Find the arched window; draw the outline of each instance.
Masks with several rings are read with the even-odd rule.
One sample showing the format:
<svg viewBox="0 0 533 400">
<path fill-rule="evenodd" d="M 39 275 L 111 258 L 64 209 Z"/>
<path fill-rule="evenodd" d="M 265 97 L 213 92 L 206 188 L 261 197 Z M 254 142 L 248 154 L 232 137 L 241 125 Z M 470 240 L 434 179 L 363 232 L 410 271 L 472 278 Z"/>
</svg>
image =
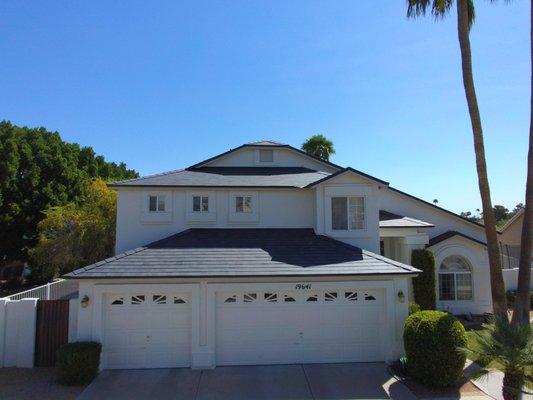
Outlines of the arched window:
<svg viewBox="0 0 533 400">
<path fill-rule="evenodd" d="M 472 300 L 473 295 L 472 280 L 472 270 L 468 261 L 464 257 L 454 255 L 448 257 L 441 263 L 438 274 L 439 288 L 439 299 L 444 301 L 455 300 Z"/>
</svg>

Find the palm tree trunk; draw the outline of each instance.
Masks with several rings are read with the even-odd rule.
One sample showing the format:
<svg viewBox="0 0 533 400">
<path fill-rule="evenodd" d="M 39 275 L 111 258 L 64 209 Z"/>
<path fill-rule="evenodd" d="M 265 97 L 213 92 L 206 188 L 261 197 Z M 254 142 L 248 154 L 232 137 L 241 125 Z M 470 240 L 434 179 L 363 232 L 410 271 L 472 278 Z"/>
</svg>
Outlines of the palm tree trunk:
<svg viewBox="0 0 533 400">
<path fill-rule="evenodd" d="M 502 393 L 504 400 L 515 400 L 519 399 L 522 389 L 524 382 L 523 374 L 517 371 L 506 369 L 505 372 L 503 382 Z"/>
<path fill-rule="evenodd" d="M 461 53 L 463 82 L 470 116 L 473 134 L 479 187 L 481 197 L 485 231 L 487 240 L 492 298 L 494 314 L 502 318 L 507 318 L 507 303 L 505 293 L 505 289 L 501 267 L 500 255 L 496 230 L 496 222 L 491 202 L 490 189 L 488 180 L 482 127 L 473 78 L 469 32 L 469 9 L 468 0 L 457 0 L 458 24 L 458 34 Z"/>
<path fill-rule="evenodd" d="M 512 324 L 529 323 L 530 294 L 531 264 L 532 252 L 531 254 L 532 240 L 533 216 L 533 64 L 532 65 L 531 90 L 532 89 L 530 104 L 531 109 L 530 122 L 529 142 L 525 207 L 523 221 L 521 241 L 521 248 L 519 265 L 517 293 L 512 321 Z M 533 1 L 530 10 L 531 16 L 530 38 L 531 54 L 531 61 L 533 62 Z"/>
</svg>

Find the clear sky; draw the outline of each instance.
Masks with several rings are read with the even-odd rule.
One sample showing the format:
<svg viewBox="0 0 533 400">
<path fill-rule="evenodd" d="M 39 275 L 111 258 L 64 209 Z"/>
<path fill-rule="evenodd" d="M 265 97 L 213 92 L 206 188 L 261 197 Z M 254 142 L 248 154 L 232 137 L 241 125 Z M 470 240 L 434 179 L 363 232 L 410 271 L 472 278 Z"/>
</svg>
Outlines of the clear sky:
<svg viewBox="0 0 533 400">
<path fill-rule="evenodd" d="M 471 131 L 461 79 L 455 12 L 443 21 L 436 22 L 430 17 L 407 21 L 405 0 L 345 1 L 131 1 L 12 1 L 0 2 L 0 117 L 19 125 L 40 126 L 59 131 L 65 140 L 90 146 L 110 160 L 123 161 L 143 175 L 184 167 L 247 142 L 267 138 L 299 146 L 310 135 L 320 132 L 333 140 L 337 151 L 331 161 L 344 166 L 351 166 L 388 181 L 395 187 L 430 201 L 439 198 L 439 205 L 457 212 L 480 207 Z M 529 121 L 529 6 L 527 1 L 495 2 L 476 0 L 477 18 L 471 35 L 475 75 L 485 135 L 493 202 L 510 208 L 523 201 Z"/>
</svg>

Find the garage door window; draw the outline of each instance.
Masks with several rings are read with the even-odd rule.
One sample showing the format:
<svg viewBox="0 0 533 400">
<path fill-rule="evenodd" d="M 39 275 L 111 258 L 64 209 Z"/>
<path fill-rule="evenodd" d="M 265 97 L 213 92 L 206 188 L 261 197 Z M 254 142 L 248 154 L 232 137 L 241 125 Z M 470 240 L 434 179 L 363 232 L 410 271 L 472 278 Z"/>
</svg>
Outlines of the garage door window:
<svg viewBox="0 0 533 400">
<path fill-rule="evenodd" d="M 131 297 L 131 304 L 136 305 L 143 304 L 145 301 L 145 296 L 143 295 L 135 295 Z"/>
<path fill-rule="evenodd" d="M 326 292 L 325 295 L 325 301 L 328 302 L 332 302 L 337 300 L 337 292 Z"/>
<path fill-rule="evenodd" d="M 334 291 L 312 292 L 296 292 L 292 291 L 274 292 L 256 292 L 234 293 L 220 293 L 220 301 L 223 303 L 244 304 L 253 303 L 272 304 L 295 303 L 301 304 L 308 303 L 337 303 L 339 302 L 347 304 L 351 303 L 355 304 L 364 303 L 374 303 L 378 302 L 378 297 L 375 291 L 365 291 L 361 292 L 354 290 L 347 290 L 340 292 Z M 379 297 L 380 303 L 382 299 Z"/>
<path fill-rule="evenodd" d="M 345 299 L 349 301 L 357 301 L 358 297 L 358 293 L 356 292 L 345 292 Z"/>
<path fill-rule="evenodd" d="M 165 295 L 153 295 L 152 299 L 155 304 L 165 304 L 167 303 L 167 299 Z"/>
</svg>

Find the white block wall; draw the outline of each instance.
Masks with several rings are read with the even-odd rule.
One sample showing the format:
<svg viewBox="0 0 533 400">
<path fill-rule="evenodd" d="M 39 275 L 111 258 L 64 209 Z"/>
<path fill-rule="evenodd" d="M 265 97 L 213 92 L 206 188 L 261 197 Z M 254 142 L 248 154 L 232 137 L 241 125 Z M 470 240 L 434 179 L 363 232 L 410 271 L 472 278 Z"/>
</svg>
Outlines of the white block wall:
<svg viewBox="0 0 533 400">
<path fill-rule="evenodd" d="M 35 337 L 36 333 L 36 315 L 37 299 L 26 299 L 15 301 L 11 301 L 3 299 L 0 302 L 0 367 L 11 367 L 30 368 L 34 366 Z"/>
</svg>

